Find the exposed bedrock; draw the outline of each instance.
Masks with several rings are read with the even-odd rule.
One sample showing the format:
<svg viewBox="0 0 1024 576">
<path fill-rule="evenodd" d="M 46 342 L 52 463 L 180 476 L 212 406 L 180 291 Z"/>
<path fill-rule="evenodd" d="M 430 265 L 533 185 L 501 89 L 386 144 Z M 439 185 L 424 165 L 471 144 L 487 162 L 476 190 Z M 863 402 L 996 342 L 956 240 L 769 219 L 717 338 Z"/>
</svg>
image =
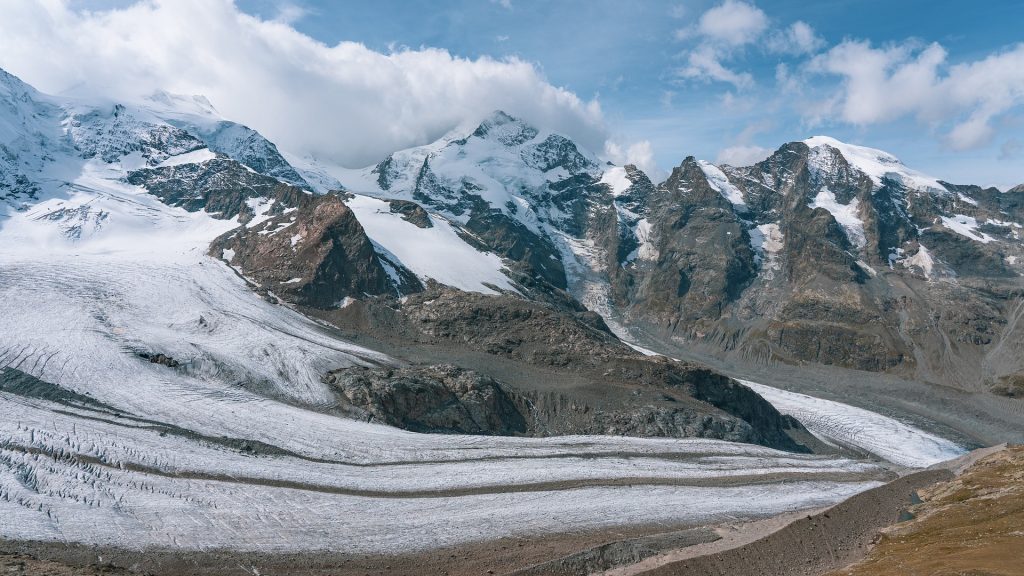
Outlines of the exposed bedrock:
<svg viewBox="0 0 1024 576">
<path fill-rule="evenodd" d="M 344 329 L 372 335 L 385 351 L 416 360 L 420 364 L 398 369 L 351 368 L 332 372 L 324 378 L 337 390 L 340 410 L 353 416 L 418 431 L 521 435 L 608 434 L 637 436 L 718 438 L 759 444 L 794 451 L 807 451 L 801 424 L 783 415 L 747 387 L 713 370 L 664 358 L 643 356 L 616 339 L 594 313 L 568 311 L 555 306 L 507 296 L 493 297 L 440 289 L 410 296 L 400 303 L 389 299 L 355 302 L 345 308 L 317 314 Z"/>
</svg>

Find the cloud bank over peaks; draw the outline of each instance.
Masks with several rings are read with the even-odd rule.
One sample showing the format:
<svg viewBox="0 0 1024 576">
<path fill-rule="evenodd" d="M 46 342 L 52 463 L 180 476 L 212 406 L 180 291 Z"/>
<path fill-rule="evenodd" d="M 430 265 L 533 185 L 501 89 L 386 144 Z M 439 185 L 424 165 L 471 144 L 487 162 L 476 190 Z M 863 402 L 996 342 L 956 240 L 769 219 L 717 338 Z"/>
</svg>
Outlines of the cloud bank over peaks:
<svg viewBox="0 0 1024 576">
<path fill-rule="evenodd" d="M 295 30 L 289 23 L 299 16 L 291 12 L 270 22 L 244 14 L 229 0 L 156 0 L 137 3 L 121 10 L 77 11 L 64 1 L 26 2 L 19 0 L 0 0 L 0 66 L 46 92 L 134 99 L 158 91 L 205 95 L 225 117 L 246 123 L 290 151 L 354 167 L 374 163 L 395 150 L 433 141 L 469 118 L 482 118 L 497 108 L 569 136 L 592 150 L 601 151 L 608 136 L 600 104 L 550 84 L 532 63 L 513 58 L 461 58 L 439 48 L 399 49 L 385 54 L 350 41 L 328 46 Z"/>
</svg>

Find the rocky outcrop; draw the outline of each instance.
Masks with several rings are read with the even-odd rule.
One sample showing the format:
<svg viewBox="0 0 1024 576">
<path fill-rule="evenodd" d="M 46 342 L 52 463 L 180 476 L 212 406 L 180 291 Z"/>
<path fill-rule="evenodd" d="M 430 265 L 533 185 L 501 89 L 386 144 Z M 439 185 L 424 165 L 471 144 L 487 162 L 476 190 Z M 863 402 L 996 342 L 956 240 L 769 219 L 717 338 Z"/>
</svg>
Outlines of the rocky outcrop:
<svg viewBox="0 0 1024 576">
<path fill-rule="evenodd" d="M 307 200 L 308 192 L 271 177 L 256 173 L 240 163 L 225 157 L 218 157 L 208 161 L 137 170 L 129 174 L 128 182 L 134 185 L 141 186 L 168 205 L 181 207 L 191 212 L 204 211 L 222 219 L 237 219 L 244 225 L 257 216 L 279 216 L 287 209 L 296 207 Z"/>
<path fill-rule="evenodd" d="M 609 332 L 600 316 L 581 308 L 573 309 L 507 296 L 488 296 L 438 288 L 404 298 L 402 302 L 365 300 L 318 314 L 344 330 L 374 335 L 377 347 L 399 354 L 443 359 L 462 368 L 422 368 L 375 371 L 357 370 L 334 373 L 331 382 L 342 382 L 342 388 L 356 390 L 341 401 L 342 406 L 352 405 L 378 420 L 413 429 L 427 421 L 439 421 L 457 412 L 459 425 L 437 426 L 438 431 L 464 431 L 471 428 L 462 399 L 456 402 L 449 382 L 466 378 L 486 388 L 497 384 L 513 402 L 526 425 L 523 435 L 598 434 L 675 437 L 702 437 L 756 443 L 788 450 L 807 451 L 790 433 L 802 431 L 800 424 L 783 416 L 747 387 L 711 370 L 661 357 L 646 357 L 630 349 Z M 511 429 L 509 412 L 502 408 L 491 433 L 504 433 Z M 434 390 L 434 397 L 417 400 L 429 414 L 410 408 L 411 399 Z"/>
<path fill-rule="evenodd" d="M 754 255 L 747 232 L 731 204 L 717 191 L 712 188 L 695 160 L 691 156 L 675 169 L 667 181 L 659 186 L 649 200 L 646 216 L 653 226 L 647 254 L 633 265 L 636 270 L 634 288 L 625 294 L 626 308 L 671 332 L 705 330 L 706 319 L 720 318 L 726 305 L 735 300 L 755 275 Z"/>
<path fill-rule="evenodd" d="M 265 290 L 292 303 L 321 308 L 328 308 L 342 305 L 345 298 L 372 295 L 397 295 L 422 289 L 418 279 L 399 265 L 383 260 L 340 195 L 334 193 L 320 196 L 302 196 L 298 206 L 252 226 L 240 227 L 217 238 L 211 245 L 210 254 L 223 259 Z"/>
<path fill-rule="evenodd" d="M 391 212 L 401 214 L 402 219 L 415 225 L 421 228 L 432 228 L 433 224 L 428 213 L 420 205 L 410 201 L 396 199 L 389 202 Z"/>
<path fill-rule="evenodd" d="M 382 423 L 416 432 L 455 433 L 487 435 L 519 435 L 528 432 L 527 422 L 516 403 L 498 382 L 486 376 L 449 365 L 441 365 L 421 368 L 393 369 L 371 369 L 358 367 L 335 371 L 325 376 L 325 381 L 337 391 L 338 408 L 348 416 L 363 420 Z"/>
<path fill-rule="evenodd" d="M 333 371 L 323 378 L 336 392 L 336 408 L 344 415 L 362 420 L 381 423 L 417 432 L 533 436 L 589 434 L 679 438 L 698 437 L 760 443 L 781 448 L 805 451 L 785 434 L 786 429 L 802 429 L 796 421 L 780 417 L 760 397 L 736 382 L 709 372 L 689 371 L 666 364 L 653 371 L 637 365 L 627 370 L 661 373 L 666 383 L 652 383 L 651 387 L 674 388 L 675 397 L 664 394 L 647 397 L 637 394 L 606 406 L 569 392 L 524 390 L 477 372 L 450 365 L 430 365 L 397 369 L 355 367 Z M 693 394 L 721 411 L 688 401 L 686 394 Z"/>
</svg>

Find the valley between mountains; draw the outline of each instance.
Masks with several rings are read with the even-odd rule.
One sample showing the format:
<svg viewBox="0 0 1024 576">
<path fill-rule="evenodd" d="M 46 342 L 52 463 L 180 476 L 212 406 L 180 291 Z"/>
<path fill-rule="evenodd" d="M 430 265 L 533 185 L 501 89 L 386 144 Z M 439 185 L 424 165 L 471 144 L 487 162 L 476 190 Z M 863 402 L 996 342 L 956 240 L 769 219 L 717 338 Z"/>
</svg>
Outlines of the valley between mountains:
<svg viewBox="0 0 1024 576">
<path fill-rule="evenodd" d="M 980 447 L 1024 439 L 1024 185 L 1008 190 L 949 183 L 918 172 L 887 153 L 820 136 L 784 144 L 766 160 L 748 167 L 718 166 L 689 156 L 660 184 L 633 166 L 610 166 L 562 135 L 498 111 L 424 146 L 401 151 L 359 170 L 290 154 L 250 128 L 223 118 L 206 98 L 159 93 L 139 102 L 88 101 L 47 95 L 0 70 L 0 551 L 82 569 L 92 563 L 142 573 L 327 573 L 348 565 L 356 574 L 424 564 L 440 571 L 450 555 L 477 572 L 595 573 L 721 538 L 707 527 L 801 517 L 896 481 L 915 490 L 947 472 L 921 471 Z"/>
</svg>

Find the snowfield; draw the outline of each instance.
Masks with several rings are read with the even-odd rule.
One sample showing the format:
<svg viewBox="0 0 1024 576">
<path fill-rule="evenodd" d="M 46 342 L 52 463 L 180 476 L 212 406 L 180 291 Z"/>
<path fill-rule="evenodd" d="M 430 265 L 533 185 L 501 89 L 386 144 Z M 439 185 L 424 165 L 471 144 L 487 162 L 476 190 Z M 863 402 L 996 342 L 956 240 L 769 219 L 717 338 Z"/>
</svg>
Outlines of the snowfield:
<svg viewBox="0 0 1024 576">
<path fill-rule="evenodd" d="M 421 228 L 402 219 L 400 214 L 391 212 L 388 202 L 368 196 L 355 195 L 345 203 L 352 209 L 367 235 L 376 245 L 394 256 L 422 279 L 430 278 L 444 284 L 464 290 L 492 294 L 498 293 L 491 286 L 510 291 L 515 291 L 508 276 L 501 272 L 505 267 L 501 258 L 493 253 L 481 252 L 459 237 L 452 225 L 442 217 L 435 214 L 431 218 L 433 226 L 429 228 Z"/>
</svg>

